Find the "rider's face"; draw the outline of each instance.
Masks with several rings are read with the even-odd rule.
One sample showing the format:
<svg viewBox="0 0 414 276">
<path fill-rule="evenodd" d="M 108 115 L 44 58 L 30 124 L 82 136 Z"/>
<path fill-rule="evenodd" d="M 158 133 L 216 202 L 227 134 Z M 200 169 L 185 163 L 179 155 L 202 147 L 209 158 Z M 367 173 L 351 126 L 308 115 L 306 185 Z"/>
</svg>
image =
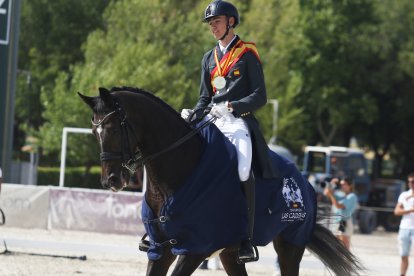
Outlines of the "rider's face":
<svg viewBox="0 0 414 276">
<path fill-rule="evenodd" d="M 210 25 L 210 30 L 215 38 L 218 40 L 225 34 L 227 26 L 227 20 L 226 16 L 222 15 L 223 16 L 218 16 L 214 17 L 208 21 L 209 27 Z"/>
</svg>

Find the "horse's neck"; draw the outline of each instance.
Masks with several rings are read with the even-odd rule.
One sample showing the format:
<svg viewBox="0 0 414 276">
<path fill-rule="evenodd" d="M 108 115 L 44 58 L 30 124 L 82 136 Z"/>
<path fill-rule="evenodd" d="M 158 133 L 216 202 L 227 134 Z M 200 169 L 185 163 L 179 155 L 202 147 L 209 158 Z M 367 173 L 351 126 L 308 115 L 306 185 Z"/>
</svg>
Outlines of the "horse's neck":
<svg viewBox="0 0 414 276">
<path fill-rule="evenodd" d="M 201 156 L 202 142 L 200 137 L 195 136 L 181 146 L 166 153 L 147 163 L 146 165 L 148 181 L 147 182 L 147 189 L 146 200 L 151 207 L 155 214 L 159 215 L 162 207 L 166 200 L 171 196 L 183 185 L 190 174 L 195 168 Z"/>
<path fill-rule="evenodd" d="M 202 144 L 201 138 L 197 135 L 195 136 L 181 145 L 169 151 L 146 163 L 148 179 L 154 187 L 152 190 L 155 195 L 156 191 L 163 196 L 169 196 L 175 192 L 185 181 L 190 174 L 195 168 L 201 156 Z"/>
<path fill-rule="evenodd" d="M 188 140 L 176 147 L 152 159 L 145 163 L 148 178 L 147 189 L 148 193 L 147 198 L 154 202 L 159 202 L 161 197 L 164 200 L 171 195 L 184 183 L 186 179 L 194 169 L 200 159 L 202 147 L 202 138 L 196 134 Z M 139 142 L 138 146 L 142 152 L 144 159 L 169 147 L 192 130 L 174 114 L 165 109 L 166 107 L 160 106 L 150 100 L 146 102 L 143 98 L 140 103 L 133 101 L 123 103 L 130 111 L 139 109 L 143 112 L 130 112 L 130 116 L 136 116 L 130 118 L 134 128 L 134 132 L 137 134 Z"/>
<path fill-rule="evenodd" d="M 154 181 L 153 177 L 151 177 L 153 170 L 149 169 L 147 169 L 147 180 L 148 178 L 147 185 L 147 191 L 146 189 L 147 195 L 147 200 L 154 203 L 161 203 L 165 202 L 168 197 L 170 196 L 171 192 L 166 189 L 163 185 L 161 185 L 155 181 Z"/>
</svg>

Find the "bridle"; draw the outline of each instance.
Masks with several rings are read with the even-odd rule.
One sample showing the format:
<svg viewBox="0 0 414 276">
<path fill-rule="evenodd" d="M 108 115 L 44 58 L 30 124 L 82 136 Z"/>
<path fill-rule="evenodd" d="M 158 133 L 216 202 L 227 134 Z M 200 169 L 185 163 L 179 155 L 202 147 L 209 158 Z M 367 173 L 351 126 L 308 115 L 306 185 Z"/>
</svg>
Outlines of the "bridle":
<svg viewBox="0 0 414 276">
<path fill-rule="evenodd" d="M 91 122 L 93 126 L 99 130 L 99 129 L 105 121 L 113 115 L 117 114 L 120 119 L 121 130 L 122 152 L 108 152 L 102 151 L 100 154 L 100 158 L 101 162 L 105 161 L 114 160 L 122 160 L 121 166 L 128 170 L 132 174 L 136 172 L 137 168 L 141 165 L 138 161 L 143 159 L 141 151 L 138 149 L 134 152 L 130 145 L 130 131 L 133 135 L 136 140 L 136 136 L 130 125 L 128 121 L 125 113 L 121 107 L 120 107 L 118 102 L 115 101 L 116 109 L 107 114 L 101 119 L 96 122 L 92 118 Z"/>
<path fill-rule="evenodd" d="M 100 162 L 112 160 L 122 160 L 121 165 L 124 169 L 128 170 L 130 174 L 134 174 L 138 168 L 145 165 L 145 163 L 154 159 L 165 153 L 178 147 L 188 140 L 201 130 L 201 129 L 214 122 L 218 118 L 214 117 L 207 120 L 173 143 L 169 146 L 157 152 L 146 157 L 145 158 L 139 148 L 134 152 L 130 145 L 130 131 L 136 140 L 137 138 L 131 126 L 123 109 L 116 100 L 115 102 L 116 109 L 107 114 L 101 119 L 95 122 L 92 117 L 91 121 L 92 125 L 97 128 L 102 127 L 103 122 L 112 116 L 116 114 L 120 117 L 121 130 L 122 152 L 106 152 L 102 151 L 100 154 Z"/>
</svg>

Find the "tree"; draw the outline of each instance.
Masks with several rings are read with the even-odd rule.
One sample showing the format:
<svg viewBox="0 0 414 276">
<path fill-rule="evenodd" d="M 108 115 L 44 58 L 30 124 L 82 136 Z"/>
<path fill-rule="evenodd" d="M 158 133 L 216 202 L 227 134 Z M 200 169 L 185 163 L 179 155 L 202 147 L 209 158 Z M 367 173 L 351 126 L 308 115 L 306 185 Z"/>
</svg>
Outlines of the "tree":
<svg viewBox="0 0 414 276">
<path fill-rule="evenodd" d="M 414 163 L 414 152 L 411 144 L 413 133 L 411 125 L 413 100 L 414 54 L 413 29 L 412 25 L 414 5 L 412 1 L 334 0 L 234 0 L 241 14 L 241 23 L 236 30 L 243 40 L 256 42 L 264 69 L 268 98 L 279 100 L 278 142 L 299 153 L 304 144 L 346 145 L 352 136 L 357 137 L 360 144 L 375 151 L 377 168 L 380 172 L 382 158 L 390 152 L 405 171 Z M 90 113 L 74 93 L 80 90 L 88 95 L 96 95 L 98 87 L 135 86 L 149 90 L 177 109 L 192 107 L 197 102 L 201 57 L 215 42 L 206 25 L 200 24 L 202 13 L 210 0 L 196 2 L 188 0 L 146 1 L 133 0 L 103 1 L 56 1 L 50 5 L 46 1 L 36 0 L 25 5 L 23 14 L 20 68 L 31 72 L 33 82 L 28 86 L 22 74 L 17 105 L 19 126 L 28 118 L 25 130 L 32 134 L 36 128 L 44 149 L 51 157 L 59 155 L 61 130 L 64 126 L 90 127 Z M 69 152 L 76 161 L 96 162 L 96 149 L 81 137 L 73 138 L 73 147 L 81 149 L 81 153 Z M 272 136 L 272 109 L 270 105 L 256 112 L 267 140 Z M 36 106 L 41 101 L 41 108 Z"/>
<path fill-rule="evenodd" d="M 304 112 L 310 115 L 307 126 L 317 129 L 323 145 L 330 145 L 334 142 L 339 130 L 353 124 L 358 120 L 372 122 L 374 109 L 369 108 L 373 99 L 365 93 L 367 84 L 368 67 L 372 55 L 370 37 L 377 21 L 370 1 L 301 1 L 301 20 L 304 38 L 302 42 L 298 47 L 291 61 L 294 69 L 300 73 L 303 83 L 296 103 L 304 108 Z M 341 142 L 345 144 L 350 140 Z"/>
<path fill-rule="evenodd" d="M 77 96 L 75 92 L 79 91 L 91 95 L 96 95 L 99 87 L 126 86 L 135 86 L 149 90 L 177 109 L 194 105 L 198 95 L 198 89 L 200 61 L 210 38 L 200 32 L 201 24 L 199 10 L 193 1 L 136 1 L 117 1 L 110 4 L 104 13 L 105 23 L 105 28 L 96 30 L 89 35 L 84 47 L 84 62 L 73 65 L 68 72 L 60 73 L 55 86 L 51 92 L 46 90 L 42 90 L 42 102 L 46 105 L 43 114 L 46 122 L 41 128 L 39 134 L 42 138 L 42 146 L 49 152 L 57 152 L 60 148 L 60 140 L 59 135 L 63 126 L 90 127 L 90 112 Z M 96 160 L 97 155 L 85 150 L 81 155 L 72 157 L 78 160 Z M 79 141 L 75 144 L 80 148 L 84 145 L 84 141 Z"/>
<path fill-rule="evenodd" d="M 45 102 L 41 102 L 40 95 L 41 89 L 47 93 L 53 90 L 55 79 L 59 72 L 68 70 L 70 65 L 83 60 L 81 47 L 90 31 L 103 27 L 102 12 L 110 1 L 77 0 L 73 1 L 61 0 L 51 1 L 37 0 L 23 2 L 21 17 L 21 31 L 19 45 L 19 73 L 16 101 L 16 122 L 15 149 L 19 150 L 24 141 L 24 134 L 34 134 L 44 122 L 42 115 L 43 110 L 48 106 L 47 96 Z"/>
<path fill-rule="evenodd" d="M 334 144 L 347 145 L 351 135 L 355 135 L 362 144 L 372 149 L 375 153 L 373 176 L 377 177 L 381 175 L 383 157 L 398 147 L 395 134 L 402 130 L 405 120 L 412 117 L 412 113 L 403 108 L 407 103 L 412 102 L 412 78 L 408 73 L 411 63 L 401 58 L 407 54 L 406 50 L 412 43 L 412 28 L 407 27 L 412 19 L 413 4 L 408 1 L 401 2 L 385 1 L 379 2 L 363 0 L 355 1 L 301 1 L 301 14 L 304 39 L 292 56 L 291 63 L 295 71 L 299 72 L 303 86 L 297 98 L 297 104 L 303 107 L 306 114 L 310 115 L 307 125 L 316 128 L 323 144 L 328 145 Z M 401 68 L 409 69 L 405 73 Z"/>
<path fill-rule="evenodd" d="M 413 53 L 414 47 L 414 28 L 411 23 L 414 18 L 414 2 L 405 0 L 400 2 L 388 1 L 377 2 L 376 11 L 381 19 L 377 35 L 374 42 L 378 50 L 372 69 L 373 83 L 373 89 L 368 90 L 374 98 L 377 109 L 374 122 L 368 125 L 363 123 L 359 129 L 361 136 L 365 137 L 367 142 L 375 152 L 374 168 L 373 172 L 374 176 L 380 176 L 382 171 L 382 161 L 385 155 L 391 153 L 395 160 L 402 168 L 397 174 L 405 174 L 411 171 L 414 164 L 414 153 L 412 146 L 413 133 L 411 123 L 414 116 L 412 107 L 414 103 L 413 91 L 414 63 Z"/>
<path fill-rule="evenodd" d="M 306 143 L 306 135 L 309 133 L 302 127 L 303 115 L 301 107 L 296 105 L 294 100 L 299 90 L 301 84 L 301 80 L 298 74 L 292 71 L 289 65 L 289 60 L 293 52 L 294 46 L 302 40 L 301 36 L 300 27 L 298 23 L 299 14 L 300 10 L 297 1 L 263 0 L 252 0 L 249 4 L 249 9 L 244 13 L 242 13 L 241 24 L 238 31 L 243 39 L 256 42 L 264 69 L 268 99 L 277 99 L 279 104 L 277 127 L 277 133 L 272 133 L 273 125 L 272 116 L 273 112 L 272 105 L 267 105 L 255 114 L 260 121 L 264 135 L 267 140 L 271 137 L 276 135 L 278 144 L 285 145 L 296 153 L 300 152 L 302 145 Z"/>
</svg>

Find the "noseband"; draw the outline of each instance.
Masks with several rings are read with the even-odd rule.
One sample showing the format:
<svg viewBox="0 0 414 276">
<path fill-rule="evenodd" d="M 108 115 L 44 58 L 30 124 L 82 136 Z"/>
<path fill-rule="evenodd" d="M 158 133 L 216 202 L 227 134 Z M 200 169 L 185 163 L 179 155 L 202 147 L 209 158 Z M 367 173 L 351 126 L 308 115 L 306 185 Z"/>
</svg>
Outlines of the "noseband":
<svg viewBox="0 0 414 276">
<path fill-rule="evenodd" d="M 97 128 L 102 127 L 102 123 L 114 114 L 118 114 L 121 124 L 122 152 L 100 152 L 100 162 L 112 160 L 122 160 L 121 166 L 128 170 L 130 174 L 134 174 L 138 167 L 145 165 L 145 163 L 156 158 L 161 155 L 179 146 L 188 140 L 201 130 L 201 129 L 214 122 L 218 118 L 213 117 L 203 123 L 199 126 L 193 129 L 174 143 L 160 151 L 146 157 L 143 156 L 139 148 L 134 152 L 130 145 L 131 145 L 129 132 L 131 131 L 135 139 L 137 139 L 135 134 L 129 122 L 128 122 L 126 114 L 117 101 L 115 101 L 116 109 L 113 111 L 105 115 L 102 119 L 95 122 L 92 117 L 91 123 Z"/>
</svg>

